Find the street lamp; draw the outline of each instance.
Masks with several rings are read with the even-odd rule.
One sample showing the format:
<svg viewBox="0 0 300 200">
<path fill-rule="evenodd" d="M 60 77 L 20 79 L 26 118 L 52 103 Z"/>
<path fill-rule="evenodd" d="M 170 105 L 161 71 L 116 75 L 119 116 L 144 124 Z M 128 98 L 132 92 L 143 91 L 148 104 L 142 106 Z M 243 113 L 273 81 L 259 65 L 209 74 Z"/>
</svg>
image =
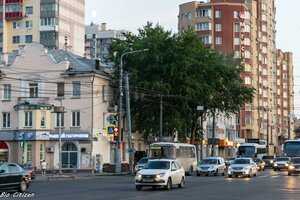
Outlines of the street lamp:
<svg viewBox="0 0 300 200">
<path fill-rule="evenodd" d="M 121 55 L 120 59 L 120 63 L 119 82 L 119 96 L 118 115 L 118 139 L 117 152 L 116 171 L 117 174 L 121 173 L 121 152 L 120 148 L 121 138 L 122 117 L 122 98 L 123 94 L 122 90 L 123 84 L 122 86 L 123 70 L 123 57 L 128 54 L 132 54 L 142 52 L 148 51 L 148 49 L 144 49 L 132 51 L 126 51 L 130 48 L 128 47 L 126 48 L 125 48 Z M 129 145 L 128 143 L 129 153 L 131 153 L 130 151 L 132 150 L 131 145 L 132 147 L 131 136 L 131 132 L 132 131 L 128 132 L 128 139 Z M 130 162 L 132 161 L 130 160 L 129 160 Z M 130 166 L 130 163 L 129 164 Z"/>
</svg>

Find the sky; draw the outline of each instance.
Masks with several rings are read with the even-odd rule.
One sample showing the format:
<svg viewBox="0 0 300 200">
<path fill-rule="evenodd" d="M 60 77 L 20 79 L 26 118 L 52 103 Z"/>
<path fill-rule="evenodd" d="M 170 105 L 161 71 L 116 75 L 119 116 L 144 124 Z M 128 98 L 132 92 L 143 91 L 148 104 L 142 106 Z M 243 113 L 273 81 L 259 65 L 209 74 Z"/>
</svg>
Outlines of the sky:
<svg viewBox="0 0 300 200">
<path fill-rule="evenodd" d="M 86 0 L 86 11 L 85 22 L 87 25 L 93 22 L 97 24 L 106 23 L 107 29 L 118 30 L 125 30 L 136 33 L 138 29 L 143 27 L 149 21 L 162 26 L 166 30 L 176 33 L 178 21 L 177 17 L 179 12 L 179 5 L 191 1 L 189 0 L 111 0 Z M 294 101 L 295 114 L 299 119 L 300 115 L 300 19 L 300 14 L 299 10 L 300 4 L 300 0 L 275 0 L 276 10 L 276 20 L 277 22 L 276 27 L 277 31 L 276 36 L 276 44 L 277 48 L 285 52 L 293 52 L 294 74 L 294 89 L 295 103 Z"/>
</svg>

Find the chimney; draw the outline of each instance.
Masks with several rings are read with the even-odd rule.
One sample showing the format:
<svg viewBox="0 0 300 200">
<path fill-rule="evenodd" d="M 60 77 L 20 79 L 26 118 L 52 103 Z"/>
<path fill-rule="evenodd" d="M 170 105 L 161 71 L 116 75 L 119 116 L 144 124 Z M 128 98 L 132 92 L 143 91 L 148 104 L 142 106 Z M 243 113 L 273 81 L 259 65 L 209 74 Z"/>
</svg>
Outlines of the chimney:
<svg viewBox="0 0 300 200">
<path fill-rule="evenodd" d="M 95 69 L 98 70 L 100 69 L 100 60 L 99 59 L 95 59 Z"/>
<path fill-rule="evenodd" d="M 101 23 L 101 31 L 106 31 L 106 23 Z"/>
</svg>

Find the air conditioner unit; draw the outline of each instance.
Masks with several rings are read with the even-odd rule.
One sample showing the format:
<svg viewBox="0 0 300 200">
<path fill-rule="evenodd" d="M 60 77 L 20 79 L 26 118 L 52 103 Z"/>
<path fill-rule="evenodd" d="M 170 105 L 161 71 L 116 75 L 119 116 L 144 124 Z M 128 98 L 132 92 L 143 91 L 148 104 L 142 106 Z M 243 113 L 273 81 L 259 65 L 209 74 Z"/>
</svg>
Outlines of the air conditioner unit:
<svg viewBox="0 0 300 200">
<path fill-rule="evenodd" d="M 52 153 L 54 152 L 54 147 L 48 147 L 47 150 L 47 152 Z"/>
</svg>

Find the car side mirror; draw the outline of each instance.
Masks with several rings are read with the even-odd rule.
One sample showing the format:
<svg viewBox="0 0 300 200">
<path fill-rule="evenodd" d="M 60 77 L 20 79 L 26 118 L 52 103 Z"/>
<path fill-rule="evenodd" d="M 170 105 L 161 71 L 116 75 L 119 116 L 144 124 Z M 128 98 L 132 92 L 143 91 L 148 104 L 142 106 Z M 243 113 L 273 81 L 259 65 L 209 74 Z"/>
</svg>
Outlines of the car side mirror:
<svg viewBox="0 0 300 200">
<path fill-rule="evenodd" d="M 177 169 L 176 168 L 172 168 L 171 171 L 176 171 Z"/>
</svg>

